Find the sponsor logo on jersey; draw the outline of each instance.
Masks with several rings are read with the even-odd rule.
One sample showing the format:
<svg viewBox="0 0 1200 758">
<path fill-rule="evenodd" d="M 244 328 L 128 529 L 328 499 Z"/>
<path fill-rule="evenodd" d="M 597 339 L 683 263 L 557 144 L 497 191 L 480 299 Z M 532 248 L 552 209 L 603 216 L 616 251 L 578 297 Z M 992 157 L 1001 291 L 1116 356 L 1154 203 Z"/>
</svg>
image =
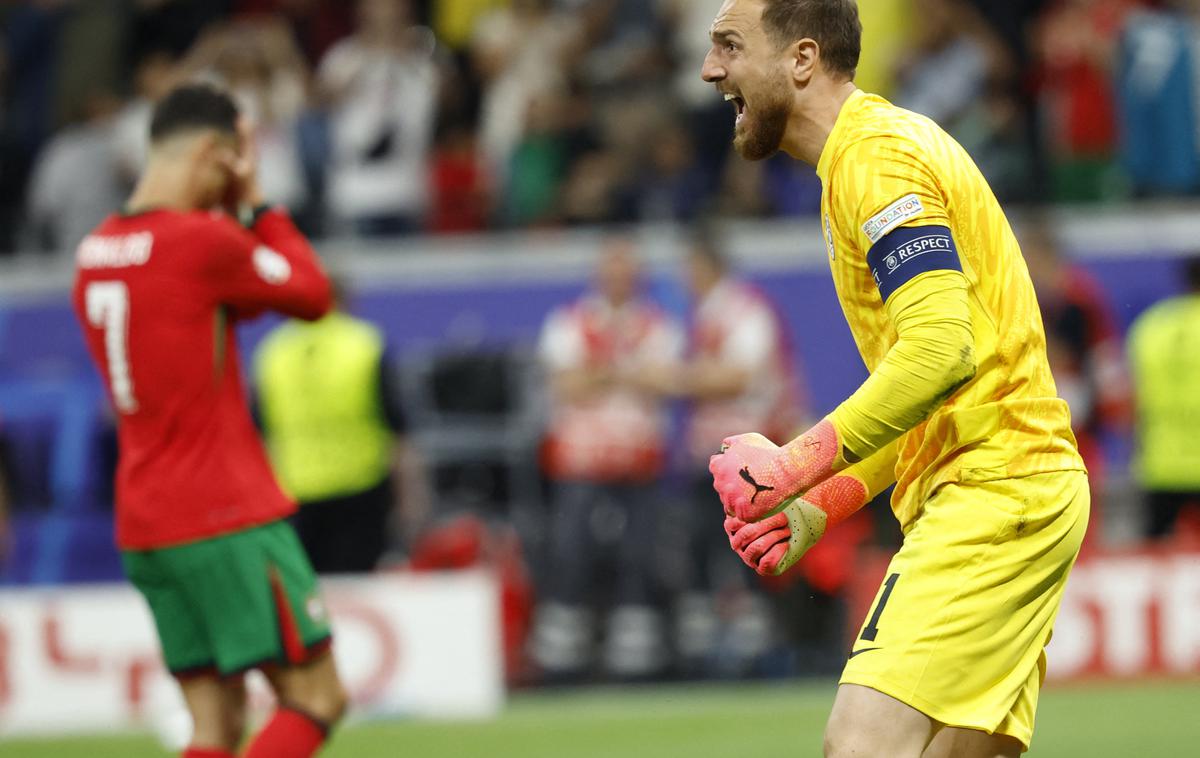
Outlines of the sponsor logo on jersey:
<svg viewBox="0 0 1200 758">
<path fill-rule="evenodd" d="M 253 263 L 255 270 L 260 277 L 269 284 L 280 285 L 288 281 L 291 275 L 292 269 L 290 264 L 286 258 L 276 251 L 266 246 L 258 246 L 253 252 Z"/>
<path fill-rule="evenodd" d="M 925 211 L 919 198 L 914 194 L 910 194 L 894 202 L 878 214 L 867 220 L 862 226 L 862 230 L 872 244 L 878 242 L 883 236 L 905 222 L 918 216 Z"/>
<path fill-rule="evenodd" d="M 830 218 L 827 212 L 824 215 L 824 236 L 828 254 L 831 261 L 835 260 L 835 250 L 833 237 Z"/>
<path fill-rule="evenodd" d="M 147 231 L 128 235 L 109 236 L 91 235 L 84 238 L 77 249 L 77 265 L 83 269 L 120 268 L 145 265 L 150 257 L 153 244 L 153 234 Z"/>
</svg>

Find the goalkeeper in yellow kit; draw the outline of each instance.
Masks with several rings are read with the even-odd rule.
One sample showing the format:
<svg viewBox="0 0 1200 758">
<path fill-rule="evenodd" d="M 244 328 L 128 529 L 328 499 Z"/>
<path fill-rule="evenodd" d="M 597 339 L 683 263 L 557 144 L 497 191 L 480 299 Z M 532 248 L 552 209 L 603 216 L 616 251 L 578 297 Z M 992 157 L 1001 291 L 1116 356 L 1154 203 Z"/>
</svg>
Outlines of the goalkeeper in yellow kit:
<svg viewBox="0 0 1200 758">
<path fill-rule="evenodd" d="M 836 291 L 871 377 L 817 426 L 781 448 L 754 433 L 728 438 L 709 465 L 726 511 L 731 545 L 761 574 L 786 570 L 830 527 L 894 482 L 892 505 L 905 536 L 849 656 L 825 736 L 826 756 L 1016 756 L 1029 746 L 1051 628 L 1087 524 L 1089 503 L 1086 473 L 1047 364 L 1044 332 L 1029 276 L 1016 240 L 991 190 L 966 152 L 933 122 L 857 89 L 853 82 L 862 32 L 853 0 L 727 0 L 715 19 L 703 73 L 736 108 L 735 148 L 745 159 L 760 160 L 781 150 L 816 167 L 823 185 L 822 226 Z"/>
</svg>

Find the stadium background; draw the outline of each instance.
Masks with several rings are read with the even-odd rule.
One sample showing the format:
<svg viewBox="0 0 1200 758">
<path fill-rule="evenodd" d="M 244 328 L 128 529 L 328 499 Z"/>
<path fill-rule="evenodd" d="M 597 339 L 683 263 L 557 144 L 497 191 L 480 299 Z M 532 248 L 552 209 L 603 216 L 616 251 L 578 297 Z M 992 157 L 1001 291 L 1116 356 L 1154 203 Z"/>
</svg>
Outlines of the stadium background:
<svg viewBox="0 0 1200 758">
<path fill-rule="evenodd" d="M 864 376 L 829 284 L 815 211 L 820 189 L 813 172 L 783 156 L 752 166 L 729 156 L 729 110 L 698 77 L 713 0 L 444 0 L 350 3 L 309 0 L 41 0 L 0 6 L 0 428 L 10 497 L 0 567 L 0 755 L 154 755 L 153 740 L 14 741 L 9 737 L 27 687 L 50 687 L 51 674 L 91 680 L 80 692 L 128 693 L 128 661 L 80 631 L 88 588 L 121 579 L 111 539 L 111 419 L 66 299 L 73 245 L 122 199 L 142 157 L 137 143 L 151 100 L 180 76 L 212 76 L 228 84 L 258 117 L 265 185 L 293 211 L 352 292 L 352 310 L 384 328 L 402 379 L 398 391 L 434 485 L 432 523 L 468 514 L 483 523 L 482 565 L 517 534 L 533 597 L 543 577 L 547 497 L 535 461 L 545 410 L 533 351 L 544 317 L 588 286 L 599 245 L 613 229 L 632 235 L 649 264 L 647 292 L 673 315 L 688 315 L 681 263 L 690 224 L 719 218 L 736 268 L 773 298 L 797 343 L 796 361 L 814 414 L 826 412 Z M 1085 384 L 1147 306 L 1182 290 L 1181 260 L 1199 251 L 1200 13 L 1191 2 L 866 0 L 860 3 L 866 32 L 859 84 L 935 118 L 969 148 L 1014 217 L 1030 253 L 1064 261 L 1115 324 L 1112 339 L 1084 343 L 1079 375 Z M 1133 420 L 1118 398 L 1092 429 L 1103 468 L 1100 523 L 1057 634 L 1060 684 L 1048 692 L 1034 755 L 1185 755 L 1197 748 L 1200 698 L 1200 551 L 1190 529 L 1151 544 L 1144 539 L 1143 497 L 1129 468 Z M 362 755 L 482 753 L 484 745 L 516 755 L 681 755 L 751 746 L 815 745 L 833 685 L 772 683 L 537 693 L 540 678 L 519 647 L 506 663 L 511 700 L 501 711 L 494 693 L 481 693 L 489 719 L 471 726 L 412 723 L 350 726 L 330 754 Z M 376 46 L 398 74 L 375 90 L 404 104 L 360 145 L 353 135 L 365 104 L 337 92 L 349 39 Z M 711 677 L 754 681 L 830 675 L 841 665 L 842 639 L 808 629 L 738 670 Z M 874 507 L 875 533 L 826 604 L 808 608 L 836 629 L 862 615 L 856 595 L 875 591 L 870 567 L 897 540 L 886 507 Z M 712 727 L 717 717 L 768 713 L 788 726 L 768 737 L 748 727 L 722 738 Z M 363 181 L 347 153 L 377 150 L 387 193 Z M 81 713 L 39 725 L 41 733 L 107 731 Z M 155 718 L 122 699 L 110 726 Z M 242 329 L 245 356 L 275 322 L 268 319 Z M 803 585 L 788 588 L 780 604 L 820 594 Z M 402 571 L 411 545 L 396 544 L 390 574 Z M 674 472 L 663 497 L 684 497 Z"/>
</svg>

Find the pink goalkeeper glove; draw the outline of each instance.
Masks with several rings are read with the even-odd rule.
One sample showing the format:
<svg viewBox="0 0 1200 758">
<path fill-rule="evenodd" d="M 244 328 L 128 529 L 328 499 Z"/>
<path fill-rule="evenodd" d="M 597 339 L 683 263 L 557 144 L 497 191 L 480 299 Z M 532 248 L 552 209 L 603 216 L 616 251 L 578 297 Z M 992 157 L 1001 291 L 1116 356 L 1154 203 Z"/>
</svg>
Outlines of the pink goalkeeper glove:
<svg viewBox="0 0 1200 758">
<path fill-rule="evenodd" d="M 786 500 L 808 490 L 831 475 L 839 447 L 836 429 L 827 418 L 781 448 L 759 434 L 743 434 L 727 438 L 723 441 L 722 452 L 711 457 L 709 467 L 726 514 L 747 522 L 756 522 L 779 512 Z"/>
<path fill-rule="evenodd" d="M 869 500 L 866 485 L 853 476 L 838 475 L 818 485 L 804 495 L 786 501 L 781 511 L 758 522 L 749 523 L 733 517 L 726 517 L 724 526 L 732 548 L 747 565 L 761 575 L 776 576 L 786 572 L 821 538 L 827 529 L 847 518 L 862 507 Z"/>
</svg>

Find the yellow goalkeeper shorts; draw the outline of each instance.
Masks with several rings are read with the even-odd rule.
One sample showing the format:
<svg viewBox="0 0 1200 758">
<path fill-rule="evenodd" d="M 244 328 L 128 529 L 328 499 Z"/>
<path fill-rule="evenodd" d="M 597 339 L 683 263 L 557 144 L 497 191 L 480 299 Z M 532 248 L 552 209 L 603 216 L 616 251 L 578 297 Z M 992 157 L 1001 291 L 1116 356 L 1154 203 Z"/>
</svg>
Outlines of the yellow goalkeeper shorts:
<svg viewBox="0 0 1200 758">
<path fill-rule="evenodd" d="M 1049 641 L 1066 582 L 1086 532 L 1090 500 L 1087 475 L 1077 470 L 1009 479 L 960 482 L 939 487 L 909 529 L 857 637 L 840 683 L 866 686 L 904 702 L 942 724 L 1013 736 L 1029 748 L 1039 690 L 1046 671 L 1045 646 Z"/>
</svg>

